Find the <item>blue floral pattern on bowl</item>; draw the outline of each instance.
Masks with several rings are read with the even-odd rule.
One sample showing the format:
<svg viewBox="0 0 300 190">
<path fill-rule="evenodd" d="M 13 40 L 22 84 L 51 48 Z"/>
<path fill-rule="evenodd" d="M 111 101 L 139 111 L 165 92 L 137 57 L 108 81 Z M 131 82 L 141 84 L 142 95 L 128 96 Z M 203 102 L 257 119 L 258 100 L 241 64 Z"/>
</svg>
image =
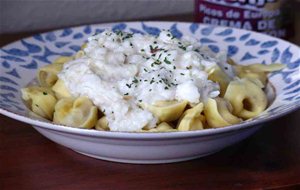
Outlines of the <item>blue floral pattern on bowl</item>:
<svg viewBox="0 0 300 190">
<path fill-rule="evenodd" d="M 162 29 L 170 30 L 174 36 L 180 38 L 184 35 L 188 35 L 196 37 L 202 45 L 206 46 L 216 53 L 222 50 L 227 50 L 227 55 L 240 64 L 262 63 L 260 64 L 282 63 L 287 66 L 284 70 L 270 74 L 269 81 L 274 85 L 277 95 L 274 101 L 263 114 L 256 119 L 267 118 L 274 115 L 276 117 L 300 107 L 300 48 L 285 41 L 253 32 L 223 27 L 217 27 L 201 24 L 194 23 L 166 22 L 130 22 L 128 23 L 114 23 L 108 24 L 90 25 L 54 31 L 33 36 L 2 47 L 0 51 L 0 109 L 23 116 L 27 116 L 28 111 L 21 99 L 20 89 L 28 84 L 35 76 L 38 68 L 50 63 L 59 56 L 69 56 L 74 54 L 87 39 L 91 34 L 102 32 L 105 28 L 109 28 L 115 31 L 119 30 L 143 34 L 158 35 Z"/>
</svg>

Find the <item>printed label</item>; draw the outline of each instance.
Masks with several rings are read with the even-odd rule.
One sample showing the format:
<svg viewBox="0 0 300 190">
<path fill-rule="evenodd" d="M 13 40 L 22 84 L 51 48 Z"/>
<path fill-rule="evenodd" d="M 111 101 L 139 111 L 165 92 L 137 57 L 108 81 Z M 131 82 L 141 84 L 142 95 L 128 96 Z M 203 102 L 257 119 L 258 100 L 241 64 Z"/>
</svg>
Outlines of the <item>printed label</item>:
<svg viewBox="0 0 300 190">
<path fill-rule="evenodd" d="M 240 28 L 248 30 L 252 30 L 269 34 L 278 37 L 283 38 L 287 36 L 287 27 L 283 25 L 281 16 L 280 1 L 278 0 L 197 0 L 196 3 L 196 7 L 197 21 L 208 24 L 226 26 Z"/>
</svg>

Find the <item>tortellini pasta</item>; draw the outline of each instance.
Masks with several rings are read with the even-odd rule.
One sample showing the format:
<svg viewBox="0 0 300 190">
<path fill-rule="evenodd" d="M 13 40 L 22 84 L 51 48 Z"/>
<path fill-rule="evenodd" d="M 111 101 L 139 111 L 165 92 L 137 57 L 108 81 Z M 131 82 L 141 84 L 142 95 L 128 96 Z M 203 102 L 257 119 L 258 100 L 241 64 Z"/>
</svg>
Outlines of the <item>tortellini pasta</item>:
<svg viewBox="0 0 300 190">
<path fill-rule="evenodd" d="M 61 79 L 58 79 L 55 84 L 52 88 L 52 90 L 53 90 L 55 94 L 58 99 L 64 98 L 68 98 L 72 96 L 71 95 L 67 88 L 66 87 L 64 83 Z"/>
<path fill-rule="evenodd" d="M 249 70 L 253 72 L 272 72 L 280 70 L 286 67 L 284 66 L 286 65 L 280 64 L 272 64 L 268 65 L 260 64 L 253 64 L 249 65 L 243 66 L 245 70 Z"/>
<path fill-rule="evenodd" d="M 228 76 L 228 75 L 223 72 L 220 68 L 220 67 L 216 65 L 215 67 L 214 65 L 214 67 L 210 69 L 208 79 L 218 83 L 220 86 L 220 95 L 222 98 L 225 93 L 226 89 L 228 85 L 231 80 Z"/>
<path fill-rule="evenodd" d="M 186 101 L 176 102 L 178 101 L 159 101 L 152 105 L 146 105 L 145 108 L 152 112 L 161 122 L 165 122 L 174 121 L 178 119 L 182 114 L 188 102 Z"/>
<path fill-rule="evenodd" d="M 87 43 L 83 43 L 85 44 L 82 44 L 81 49 L 83 49 L 87 47 Z"/>
<path fill-rule="evenodd" d="M 258 115 L 266 109 L 268 103 L 266 94 L 263 91 L 259 86 L 250 80 L 246 78 L 244 79 L 235 80 L 231 82 L 230 82 L 228 86 L 225 94 L 224 97 L 226 99 L 230 102 L 233 107 L 233 113 L 239 117 L 243 118 L 244 119 L 248 119 L 254 117 Z"/>
<path fill-rule="evenodd" d="M 228 59 L 228 63 L 233 68 L 236 75 L 234 79 L 226 74 L 217 64 L 208 70 L 208 79 L 220 84 L 220 93 L 219 97 L 213 98 L 208 98 L 203 102 L 198 103 L 198 104 L 186 101 L 177 101 L 173 100 L 165 101 L 158 101 L 153 104 L 140 104 L 139 106 L 149 111 L 156 117 L 158 121 L 155 127 L 151 126 L 146 126 L 138 132 L 162 132 L 185 131 L 200 130 L 208 128 L 217 128 L 240 123 L 244 120 L 257 116 L 266 109 L 268 102 L 267 97 L 263 90 L 266 86 L 268 73 L 282 69 L 285 65 L 279 64 L 266 65 L 256 64 L 243 66 L 235 64 L 232 59 Z M 62 69 L 64 63 L 80 57 L 84 55 L 84 51 L 80 50 L 72 57 L 61 57 L 57 59 L 51 64 L 39 69 L 37 77 L 40 87 L 36 86 L 24 88 L 22 90 L 22 97 L 27 103 L 34 114 L 43 118 L 51 120 L 55 123 L 80 128 L 95 129 L 101 131 L 110 131 L 109 124 L 106 116 L 101 113 L 91 100 L 86 97 L 73 97 L 65 84 L 57 75 Z M 86 45 L 85 43 L 82 48 Z"/>
<path fill-rule="evenodd" d="M 234 124 L 240 123 L 242 120 L 234 115 L 232 113 L 232 108 L 229 102 L 221 98 L 212 99 L 210 97 L 205 104 L 204 112 L 207 122 L 210 127 L 222 127 Z"/>
<path fill-rule="evenodd" d="M 205 119 L 203 115 L 201 114 L 203 111 L 203 103 L 200 103 L 198 104 L 192 108 L 186 110 L 182 115 L 178 122 L 178 124 L 177 129 L 180 131 L 184 131 L 197 130 L 204 129 L 204 125 Z"/>
<path fill-rule="evenodd" d="M 246 78 L 251 79 L 255 81 L 260 81 L 260 83 L 264 86 L 266 85 L 267 81 L 267 77 L 266 73 L 262 72 L 253 72 L 249 70 L 244 69 L 243 66 L 237 66 L 235 67 L 237 72 L 238 77 L 242 78 Z"/>
<path fill-rule="evenodd" d="M 75 54 L 74 58 L 77 59 L 81 57 L 85 54 L 84 51 L 81 50 L 79 51 Z"/>
<path fill-rule="evenodd" d="M 106 116 L 104 116 L 100 118 L 97 122 L 95 128 L 96 130 L 105 131 L 109 131 L 108 121 L 107 120 Z"/>
<path fill-rule="evenodd" d="M 269 65 L 257 64 L 253 64 L 244 66 L 236 65 L 235 67 L 238 77 L 243 78 L 247 78 L 251 79 L 258 80 L 265 86 L 267 82 L 267 73 L 277 71 L 283 69 L 285 66 L 282 64 L 273 64 Z"/>
<path fill-rule="evenodd" d="M 55 110 L 53 118 L 53 121 L 56 123 L 74 127 L 83 128 L 91 128 L 95 126 L 98 119 L 98 110 L 96 106 L 94 106 L 92 102 L 86 97 L 80 97 L 76 98 L 64 98 L 59 100 L 55 106 Z"/>
<path fill-rule="evenodd" d="M 57 59 L 53 62 L 53 63 L 43 67 L 38 70 L 37 78 L 39 82 L 40 85 L 44 87 L 52 87 L 58 79 L 57 75 L 62 69 L 64 63 L 69 61 L 73 59 L 72 57 L 61 57 Z"/>
<path fill-rule="evenodd" d="M 142 132 L 173 132 L 178 131 L 171 126 L 171 125 L 166 122 L 163 122 L 161 123 L 156 127 L 145 131 L 145 130 Z"/>
<path fill-rule="evenodd" d="M 53 116 L 54 107 L 55 107 L 57 101 L 52 90 L 48 88 L 44 87 L 41 87 L 33 86 L 31 87 L 23 88 L 21 91 L 23 100 L 24 100 L 29 104 L 32 111 L 33 112 L 38 115 L 44 118 L 52 120 Z"/>
</svg>

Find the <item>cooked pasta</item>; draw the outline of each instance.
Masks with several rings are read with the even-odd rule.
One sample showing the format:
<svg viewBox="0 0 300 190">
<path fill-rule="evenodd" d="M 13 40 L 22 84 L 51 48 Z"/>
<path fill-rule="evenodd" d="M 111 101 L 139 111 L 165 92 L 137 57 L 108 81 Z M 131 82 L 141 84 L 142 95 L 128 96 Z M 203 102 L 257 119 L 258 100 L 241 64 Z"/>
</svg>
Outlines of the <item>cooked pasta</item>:
<svg viewBox="0 0 300 190">
<path fill-rule="evenodd" d="M 145 108 L 146 109 L 150 110 L 161 122 L 168 122 L 177 120 L 182 114 L 188 102 L 186 101 L 176 102 L 178 101 L 159 101 L 152 105 L 146 105 Z"/>
<path fill-rule="evenodd" d="M 42 117 L 47 119 L 52 120 L 53 116 L 54 108 L 56 104 L 57 100 L 52 90 L 48 88 L 44 87 L 32 86 L 30 87 L 24 88 L 21 90 L 22 94 L 22 98 L 29 104 L 32 111 L 33 112 L 38 115 Z"/>
<path fill-rule="evenodd" d="M 213 80 L 211 81 L 217 82 L 220 86 L 220 96 L 223 97 L 227 88 L 227 87 L 231 80 L 226 73 L 225 73 L 221 70 L 219 66 L 215 65 L 210 71 L 207 71 L 210 73 L 208 77 L 208 79 Z"/>
<path fill-rule="evenodd" d="M 163 122 L 161 123 L 156 127 L 148 130 L 146 131 L 151 132 L 174 132 L 178 130 L 176 129 L 174 129 L 171 125 L 166 122 Z"/>
<path fill-rule="evenodd" d="M 58 57 L 60 58 L 56 59 L 53 63 L 39 69 L 38 71 L 37 78 L 39 82 L 40 85 L 44 87 L 51 87 L 54 85 L 58 78 L 57 75 L 62 69 L 64 63 L 69 61 L 73 59 L 72 57 Z"/>
<path fill-rule="evenodd" d="M 53 87 L 52 85 L 52 89 L 58 99 L 64 98 L 68 98 L 72 96 L 71 95 L 67 88 L 66 87 L 63 81 L 59 79 L 58 79 L 54 85 Z"/>
<path fill-rule="evenodd" d="M 64 98 L 59 100 L 55 106 L 53 120 L 55 123 L 82 128 L 93 128 L 97 122 L 98 110 L 87 97 L 80 97 L 78 98 Z"/>
<path fill-rule="evenodd" d="M 259 72 L 254 72 L 250 70 L 245 69 L 244 66 L 235 66 L 237 72 L 237 76 L 240 78 L 244 78 L 256 80 L 259 80 L 262 85 L 265 86 L 267 82 L 267 74 L 265 72 L 257 71 Z"/>
<path fill-rule="evenodd" d="M 233 108 L 233 113 L 239 117 L 243 118 L 244 119 L 249 119 L 253 117 L 257 116 L 266 109 L 268 102 L 267 97 L 263 90 L 261 89 L 262 88 L 250 80 L 248 79 L 237 79 L 239 80 L 231 81 L 228 87 L 224 96 L 225 99 L 229 100 Z"/>
<path fill-rule="evenodd" d="M 204 129 L 204 127 L 205 117 L 201 114 L 203 111 L 203 103 L 199 103 L 199 104 L 195 106 L 192 108 L 186 110 L 182 115 L 178 122 L 178 124 L 177 129 L 180 131 L 184 131 L 199 130 Z"/>
<path fill-rule="evenodd" d="M 158 37 L 144 36 L 106 30 L 101 34 L 91 37 L 73 57 L 59 57 L 53 63 L 39 69 L 37 75 L 39 86 L 31 86 L 22 89 L 22 97 L 32 112 L 39 116 L 52 121 L 57 124 L 80 128 L 93 129 L 101 131 L 109 131 L 114 130 L 140 132 L 168 132 L 201 130 L 209 128 L 218 128 L 236 124 L 255 117 L 262 113 L 267 108 L 268 100 L 264 90 L 268 82 L 267 77 L 268 73 L 283 69 L 285 65 L 279 64 L 261 65 L 263 64 L 238 65 L 232 59 L 228 59 L 225 68 L 229 67 L 235 76 L 230 75 L 219 63 L 223 61 L 224 55 L 214 56 L 213 52 L 208 52 L 191 40 L 180 40 L 175 38 L 169 32 L 163 31 Z M 217 59 L 223 57 L 221 61 Z"/>
<path fill-rule="evenodd" d="M 95 126 L 96 131 L 97 130 L 104 131 L 109 131 L 108 121 L 107 120 L 105 116 L 104 116 L 100 118 L 97 122 Z"/>
<path fill-rule="evenodd" d="M 218 98 L 214 99 L 208 99 L 205 106 L 204 111 L 204 113 L 206 117 L 207 122 L 210 127 L 214 127 L 219 128 L 217 127 L 222 127 L 239 123 L 242 121 L 241 119 L 232 114 L 232 109 L 230 104 L 225 100 L 221 98 Z"/>
</svg>

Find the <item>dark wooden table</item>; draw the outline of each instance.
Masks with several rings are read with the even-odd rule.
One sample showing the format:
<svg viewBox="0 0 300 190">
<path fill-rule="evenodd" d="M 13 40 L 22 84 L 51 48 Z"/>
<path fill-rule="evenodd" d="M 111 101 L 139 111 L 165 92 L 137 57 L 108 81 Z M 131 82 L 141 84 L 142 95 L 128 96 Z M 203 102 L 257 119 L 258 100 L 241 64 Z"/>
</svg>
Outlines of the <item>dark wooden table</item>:
<svg viewBox="0 0 300 190">
<path fill-rule="evenodd" d="M 172 164 L 150 165 L 144 165 L 122 164 L 99 160 L 80 155 L 47 139 L 34 130 L 31 126 L 0 115 L 0 190 L 13 189 L 89 189 L 103 189 L 107 190 L 124 189 L 189 189 L 295 189 L 300 188 L 300 110 L 268 123 L 254 135 L 240 143 L 227 148 L 220 152 L 210 156 L 190 161 Z M 23 34 L 1 35 L 0 46 L 29 35 Z"/>
</svg>

